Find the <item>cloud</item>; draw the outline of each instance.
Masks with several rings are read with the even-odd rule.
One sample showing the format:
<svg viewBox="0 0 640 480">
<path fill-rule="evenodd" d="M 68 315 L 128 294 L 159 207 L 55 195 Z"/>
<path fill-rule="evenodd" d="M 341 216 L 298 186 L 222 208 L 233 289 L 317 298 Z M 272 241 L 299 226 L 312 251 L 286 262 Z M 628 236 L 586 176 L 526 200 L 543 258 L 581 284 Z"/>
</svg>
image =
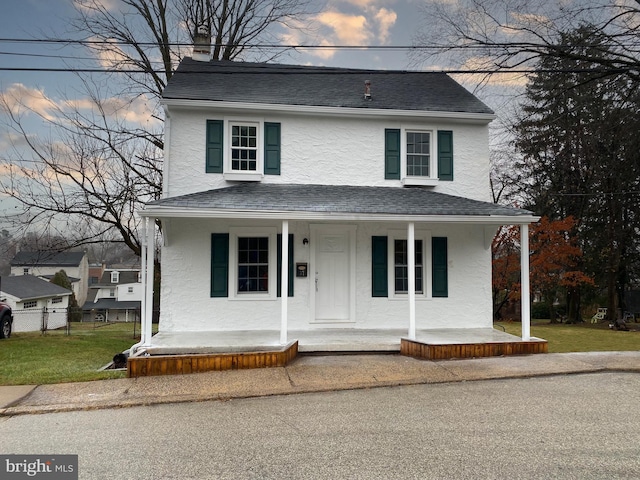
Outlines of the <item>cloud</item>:
<svg viewBox="0 0 640 480">
<path fill-rule="evenodd" d="M 6 90 L 0 92 L 0 110 L 7 114 L 19 117 L 27 113 L 32 112 L 48 120 L 53 120 L 55 117 L 54 113 L 57 109 L 57 104 L 45 94 L 43 90 L 35 88 L 31 88 L 19 83 L 11 84 Z"/>
<path fill-rule="evenodd" d="M 338 52 L 339 48 L 327 48 L 333 46 L 364 46 L 372 44 L 385 44 L 389 41 L 392 27 L 396 24 L 397 18 L 396 12 L 389 8 L 375 6 L 381 0 L 336 0 L 330 4 L 329 8 L 313 17 L 312 22 L 312 27 L 307 29 L 317 34 L 305 36 L 302 32 L 303 27 L 289 29 L 281 38 L 282 43 L 290 45 L 316 45 L 324 47 L 315 49 L 299 49 L 308 54 L 328 61 Z"/>
<path fill-rule="evenodd" d="M 99 63 L 104 69 L 115 70 L 129 68 L 131 67 L 128 57 L 128 55 L 113 41 L 104 44 L 98 49 L 96 48 L 92 49 Z"/>
<path fill-rule="evenodd" d="M 371 35 L 367 27 L 367 18 L 363 15 L 355 15 L 342 13 L 334 10 L 321 13 L 316 16 L 316 21 L 333 31 L 333 35 L 341 44 L 348 45 L 366 45 Z"/>
<path fill-rule="evenodd" d="M 121 0 L 84 0 L 82 1 L 75 2 L 75 6 L 82 10 L 89 12 L 95 11 L 97 7 L 108 11 L 114 11 L 122 4 Z"/>
<path fill-rule="evenodd" d="M 154 115 L 154 110 L 150 106 L 152 103 L 147 96 L 142 95 L 132 99 L 124 97 L 110 97 L 101 101 L 99 107 L 93 99 L 86 98 L 67 100 L 63 103 L 67 109 L 72 109 L 98 112 L 100 110 L 109 118 L 123 120 L 127 122 L 147 125 L 150 123 L 158 123 L 159 121 Z"/>
<path fill-rule="evenodd" d="M 13 132 L 4 132 L 0 134 L 0 152 L 5 152 L 14 149 L 19 149 L 23 148 L 28 147 L 27 139 L 24 138 L 24 136 Z"/>
<path fill-rule="evenodd" d="M 382 8 L 376 13 L 375 18 L 379 27 L 379 39 L 381 43 L 386 43 L 388 39 L 390 31 L 392 27 L 395 23 L 397 19 L 397 15 L 394 11 Z"/>
<path fill-rule="evenodd" d="M 462 83 L 469 84 L 483 84 L 507 87 L 524 87 L 528 80 L 525 74 L 519 73 L 495 73 L 488 76 L 482 73 L 475 74 L 454 75 L 455 78 Z M 474 57 L 466 60 L 464 64 L 459 68 L 462 70 L 492 70 L 494 65 L 494 60 L 490 57 Z"/>
</svg>

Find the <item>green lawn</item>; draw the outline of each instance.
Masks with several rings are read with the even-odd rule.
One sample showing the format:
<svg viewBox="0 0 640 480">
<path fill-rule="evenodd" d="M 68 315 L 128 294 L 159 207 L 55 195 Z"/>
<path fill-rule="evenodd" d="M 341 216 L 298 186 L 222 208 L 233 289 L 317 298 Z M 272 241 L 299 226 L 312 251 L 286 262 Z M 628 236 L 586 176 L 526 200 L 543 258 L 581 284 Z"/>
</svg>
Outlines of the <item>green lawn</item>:
<svg viewBox="0 0 640 480">
<path fill-rule="evenodd" d="M 140 338 L 134 338 L 134 327 L 132 323 L 105 324 L 101 323 L 72 323 L 71 335 L 67 336 L 63 330 L 52 331 L 43 336 L 40 332 L 15 333 L 8 339 L 0 340 L 0 385 L 7 385 L 59 383 L 124 377 L 125 373 L 121 371 L 97 371 L 110 362 L 115 354 L 121 352 L 136 343 Z M 139 324 L 136 332 L 139 337 Z"/>
<path fill-rule="evenodd" d="M 98 371 L 101 367 L 109 363 L 115 354 L 128 348 L 139 340 L 134 337 L 133 323 L 123 323 L 108 325 L 100 323 L 74 323 L 71 328 L 72 335 L 67 336 L 64 331 L 54 331 L 42 336 L 39 332 L 31 333 L 14 333 L 10 339 L 0 340 L 0 385 L 42 384 L 115 378 L 122 378 L 126 374 L 121 371 Z M 575 325 L 551 324 L 547 321 L 532 321 L 531 332 L 533 336 L 546 339 L 549 343 L 549 352 L 613 351 L 640 350 L 640 331 L 618 331 L 610 330 L 606 324 L 593 325 L 589 323 Z M 496 328 L 518 336 L 522 333 L 520 323 L 496 323 Z M 640 324 L 630 323 L 629 327 L 634 330 L 640 330 Z M 135 333 L 139 335 L 139 325 Z"/>
<path fill-rule="evenodd" d="M 604 351 L 623 351 L 640 350 L 640 323 L 632 323 L 628 324 L 629 329 L 637 331 L 619 331 L 608 329 L 608 323 L 593 324 L 589 323 L 575 324 L 550 324 L 548 320 L 533 320 L 531 326 L 531 335 L 548 341 L 549 353 Z M 498 322 L 494 325 L 501 331 L 503 326 L 506 332 L 517 336 L 521 336 L 521 323 Z"/>
</svg>

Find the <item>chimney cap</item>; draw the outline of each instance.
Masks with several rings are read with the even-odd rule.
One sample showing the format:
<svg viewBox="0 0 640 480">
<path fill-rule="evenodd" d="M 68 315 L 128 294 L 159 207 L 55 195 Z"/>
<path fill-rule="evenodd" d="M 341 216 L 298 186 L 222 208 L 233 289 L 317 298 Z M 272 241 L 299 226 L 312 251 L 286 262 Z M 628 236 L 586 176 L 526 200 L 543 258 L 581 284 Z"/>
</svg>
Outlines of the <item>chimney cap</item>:
<svg viewBox="0 0 640 480">
<path fill-rule="evenodd" d="M 199 61 L 210 61 L 211 43 L 211 39 L 208 27 L 204 25 L 200 25 L 195 29 L 194 38 L 193 55 L 193 59 Z"/>
<path fill-rule="evenodd" d="M 370 100 L 371 100 L 372 96 L 371 95 L 371 81 L 369 80 L 365 80 L 364 85 L 365 83 L 364 97 L 365 99 Z"/>
</svg>

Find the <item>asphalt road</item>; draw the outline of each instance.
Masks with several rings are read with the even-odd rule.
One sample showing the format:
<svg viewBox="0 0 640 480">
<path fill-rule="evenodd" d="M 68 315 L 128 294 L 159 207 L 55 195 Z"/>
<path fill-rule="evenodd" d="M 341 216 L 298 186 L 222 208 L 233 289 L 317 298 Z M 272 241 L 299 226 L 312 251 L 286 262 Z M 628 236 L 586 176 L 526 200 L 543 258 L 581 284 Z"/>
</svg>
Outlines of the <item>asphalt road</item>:
<svg viewBox="0 0 640 480">
<path fill-rule="evenodd" d="M 640 391 L 640 376 L 636 373 L 599 373 L 595 374 L 410 386 L 169 405 L 7 417 L 0 418 L 0 452 L 22 454 L 78 454 L 80 479 L 413 479 L 543 479 L 547 478 L 588 479 L 640 478 L 640 415 L 636 415 Z"/>
</svg>

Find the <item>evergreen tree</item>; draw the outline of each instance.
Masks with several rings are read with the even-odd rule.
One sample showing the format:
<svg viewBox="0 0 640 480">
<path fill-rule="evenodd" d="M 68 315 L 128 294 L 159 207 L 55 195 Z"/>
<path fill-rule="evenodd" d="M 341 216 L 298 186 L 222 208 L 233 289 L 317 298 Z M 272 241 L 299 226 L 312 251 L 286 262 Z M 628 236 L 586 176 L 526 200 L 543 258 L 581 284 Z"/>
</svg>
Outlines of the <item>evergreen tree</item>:
<svg viewBox="0 0 640 480">
<path fill-rule="evenodd" d="M 576 220 L 575 230 L 585 255 L 583 269 L 595 278 L 599 287 L 606 290 L 608 311 L 614 313 L 617 305 L 624 307 L 624 292 L 630 281 L 630 275 L 636 275 L 638 262 L 638 237 L 637 232 L 640 203 L 633 199 L 638 195 L 640 179 L 640 148 L 638 134 L 640 123 L 637 113 L 640 104 L 636 85 L 627 76 L 606 74 L 598 67 L 609 55 L 610 39 L 593 26 L 586 25 L 562 35 L 560 44 L 549 47 L 555 50 L 564 49 L 569 54 L 565 57 L 543 56 L 527 88 L 521 117 L 515 125 L 515 145 L 522 158 L 519 165 L 521 172 L 521 192 L 531 203 L 527 206 L 537 213 L 555 219 L 573 216 Z M 580 299 L 579 289 L 569 293 L 573 298 Z"/>
</svg>

